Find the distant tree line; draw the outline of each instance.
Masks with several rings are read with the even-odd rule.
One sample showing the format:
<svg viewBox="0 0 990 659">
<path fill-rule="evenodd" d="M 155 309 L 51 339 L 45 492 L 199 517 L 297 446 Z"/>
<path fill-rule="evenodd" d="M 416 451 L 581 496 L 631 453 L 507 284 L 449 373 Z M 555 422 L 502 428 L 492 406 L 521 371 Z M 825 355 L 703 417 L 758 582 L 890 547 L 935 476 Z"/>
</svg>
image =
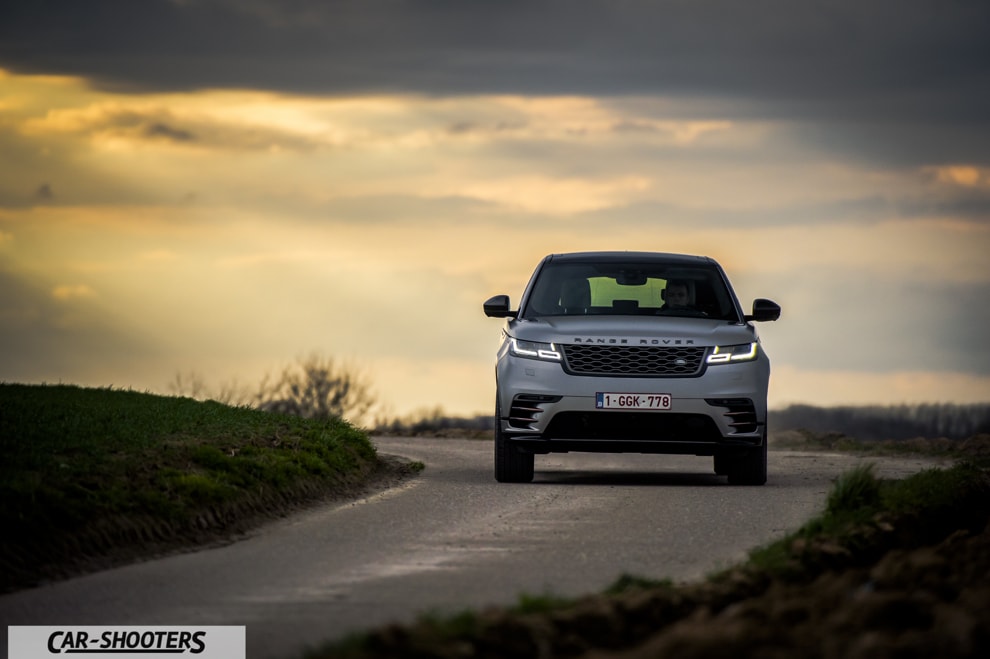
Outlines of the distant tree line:
<svg viewBox="0 0 990 659">
<path fill-rule="evenodd" d="M 865 441 L 898 440 L 921 438 L 965 439 L 978 434 L 990 434 L 990 403 L 965 405 L 951 404 L 928 404 L 885 406 L 854 406 L 820 407 L 805 405 L 793 405 L 778 411 L 769 411 L 768 425 L 772 431 L 805 430 L 821 433 L 837 433 Z M 377 420 L 374 426 L 376 432 L 384 434 L 418 435 L 429 434 L 454 434 L 457 430 L 472 433 L 493 431 L 494 419 L 492 415 L 479 415 L 471 417 L 446 416 L 441 408 L 419 411 L 403 418 Z"/>
<path fill-rule="evenodd" d="M 417 411 L 405 416 L 396 418 L 382 417 L 378 419 L 374 425 L 374 432 L 380 434 L 413 436 L 420 435 L 455 434 L 459 432 L 473 435 L 494 431 L 494 416 L 489 414 L 464 417 L 448 416 L 441 407 L 436 407 Z"/>
<path fill-rule="evenodd" d="M 990 403 L 965 405 L 944 403 L 888 406 L 853 406 L 819 407 L 807 405 L 792 405 L 782 410 L 769 412 L 768 424 L 772 431 L 793 430 L 806 430 L 825 433 L 839 433 L 862 440 L 901 440 L 919 438 L 932 438 L 963 439 L 979 434 L 990 433 Z"/>
<path fill-rule="evenodd" d="M 210 398 L 227 404 L 245 406 L 310 418 L 341 417 L 357 425 L 366 425 L 375 433 L 411 435 L 467 433 L 475 437 L 494 430 L 494 417 L 488 414 L 465 417 L 449 416 L 439 407 L 423 409 L 402 417 L 391 417 L 378 411 L 378 401 L 368 380 L 355 367 L 315 353 L 284 367 L 276 376 L 266 376 L 258 386 L 248 387 L 228 384 L 212 392 L 200 375 L 193 373 L 176 375 L 169 388 L 173 393 L 202 399 Z M 768 423 L 771 431 L 804 430 L 820 433 L 838 433 L 862 440 L 902 440 L 918 438 L 964 439 L 979 434 L 990 434 L 990 403 L 964 405 L 944 403 L 886 406 L 848 406 L 826 407 L 795 405 L 769 412 Z"/>
</svg>

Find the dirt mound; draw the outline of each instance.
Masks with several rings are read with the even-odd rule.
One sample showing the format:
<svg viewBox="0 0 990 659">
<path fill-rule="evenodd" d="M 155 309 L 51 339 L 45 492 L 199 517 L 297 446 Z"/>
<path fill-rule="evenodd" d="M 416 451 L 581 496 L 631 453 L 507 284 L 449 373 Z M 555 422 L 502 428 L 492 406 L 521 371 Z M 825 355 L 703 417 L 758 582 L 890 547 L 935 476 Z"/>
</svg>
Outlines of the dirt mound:
<svg viewBox="0 0 990 659">
<path fill-rule="evenodd" d="M 644 639 L 633 648 L 619 652 L 591 651 L 584 656 L 635 659 L 650 657 L 706 658 L 713 657 L 811 657 L 848 659 L 894 657 L 967 657 L 990 656 L 990 530 L 974 536 L 965 531 L 957 532 L 938 545 L 909 551 L 892 550 L 871 568 L 826 572 L 809 585 L 773 581 L 763 594 L 719 609 L 711 605 L 702 605 L 688 617 Z"/>
</svg>

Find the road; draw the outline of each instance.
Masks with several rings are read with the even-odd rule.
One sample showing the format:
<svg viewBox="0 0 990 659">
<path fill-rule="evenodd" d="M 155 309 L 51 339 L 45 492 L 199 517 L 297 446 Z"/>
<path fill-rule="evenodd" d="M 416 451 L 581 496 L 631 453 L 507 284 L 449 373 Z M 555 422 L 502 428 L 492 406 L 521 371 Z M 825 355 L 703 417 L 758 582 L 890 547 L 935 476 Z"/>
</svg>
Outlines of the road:
<svg viewBox="0 0 990 659">
<path fill-rule="evenodd" d="M 442 439 L 376 438 L 379 451 L 422 461 L 428 466 L 422 474 L 400 486 L 356 502 L 320 506 L 269 525 L 229 546 L 167 557 L 0 597 L 0 630 L 6 650 L 6 625 L 247 625 L 248 656 L 254 659 L 296 657 L 304 647 L 394 621 L 411 621 L 424 612 L 446 613 L 517 602 L 520 593 L 574 596 L 602 590 L 624 573 L 658 579 L 693 580 L 746 558 L 747 550 L 791 532 L 820 510 L 835 477 L 860 461 L 849 455 L 770 451 L 770 479 L 765 487 L 732 487 L 711 472 L 709 458 L 674 456 L 565 454 L 538 456 L 533 484 L 497 484 L 492 478 L 491 442 Z M 923 459 L 874 459 L 882 476 L 903 476 L 931 465 Z"/>
</svg>

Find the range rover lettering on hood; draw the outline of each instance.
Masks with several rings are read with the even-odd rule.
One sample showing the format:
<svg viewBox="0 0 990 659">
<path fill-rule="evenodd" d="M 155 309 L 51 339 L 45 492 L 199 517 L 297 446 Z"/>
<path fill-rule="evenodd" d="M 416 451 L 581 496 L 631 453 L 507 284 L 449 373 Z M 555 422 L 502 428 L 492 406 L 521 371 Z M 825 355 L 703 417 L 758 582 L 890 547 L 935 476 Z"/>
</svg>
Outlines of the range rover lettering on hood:
<svg viewBox="0 0 990 659">
<path fill-rule="evenodd" d="M 597 338 L 589 337 L 575 337 L 573 342 L 577 344 L 630 345 L 656 345 L 660 346 L 671 345 L 695 345 L 694 339 L 667 338 L 621 338 L 601 337 Z"/>
</svg>

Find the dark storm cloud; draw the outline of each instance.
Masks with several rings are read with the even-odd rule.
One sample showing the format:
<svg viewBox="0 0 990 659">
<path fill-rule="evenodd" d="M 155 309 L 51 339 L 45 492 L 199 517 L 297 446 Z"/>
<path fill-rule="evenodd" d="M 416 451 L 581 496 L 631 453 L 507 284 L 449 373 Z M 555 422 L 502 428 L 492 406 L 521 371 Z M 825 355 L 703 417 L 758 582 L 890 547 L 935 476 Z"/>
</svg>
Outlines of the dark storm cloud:
<svg viewBox="0 0 990 659">
<path fill-rule="evenodd" d="M 657 94 L 735 99 L 752 102 L 751 111 L 763 115 L 853 119 L 879 116 L 982 124 L 990 114 L 990 3 L 980 0 L 840 0 L 809 2 L 786 0 L 668 0 L 362 0 L 358 1 L 194 0 L 40 0 L 32 2 L 6 2 L 0 10 L 0 65 L 18 71 L 84 75 L 103 87 L 134 90 L 248 87 L 321 94 L 349 94 L 359 92 L 579 94 L 602 95 Z"/>
</svg>

